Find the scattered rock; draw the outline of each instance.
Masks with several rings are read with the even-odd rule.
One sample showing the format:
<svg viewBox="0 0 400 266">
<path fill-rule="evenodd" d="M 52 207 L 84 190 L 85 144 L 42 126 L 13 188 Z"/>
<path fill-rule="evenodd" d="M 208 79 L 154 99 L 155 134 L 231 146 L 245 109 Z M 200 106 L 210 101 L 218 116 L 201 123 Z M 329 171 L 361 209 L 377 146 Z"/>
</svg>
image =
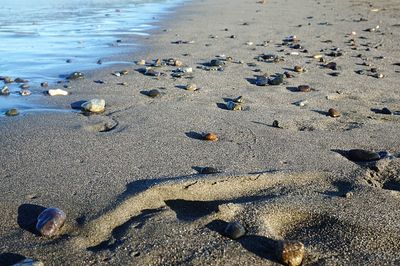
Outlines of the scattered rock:
<svg viewBox="0 0 400 266">
<path fill-rule="evenodd" d="M 228 110 L 237 111 L 241 111 L 243 109 L 240 103 L 239 103 L 232 101 L 228 101 L 226 104 L 226 106 Z"/>
<path fill-rule="evenodd" d="M 135 63 L 138 65 L 142 65 L 140 66 L 146 65 L 146 61 L 143 59 L 140 60 Z"/>
<path fill-rule="evenodd" d="M 5 112 L 6 117 L 7 116 L 15 116 L 19 115 L 19 111 L 17 109 L 13 108 L 8 110 Z"/>
<path fill-rule="evenodd" d="M 0 95 L 5 96 L 6 96 L 10 95 L 10 91 L 8 87 L 9 86 L 3 86 L 3 87 L 0 91 Z"/>
<path fill-rule="evenodd" d="M 21 96 L 27 96 L 31 95 L 31 91 L 27 89 L 21 89 L 19 92 Z"/>
<path fill-rule="evenodd" d="M 273 85 L 275 86 L 280 85 L 284 82 L 283 77 L 285 77 L 281 74 L 280 74 L 276 75 L 276 76 L 272 78 L 268 78 L 268 83 L 269 85 Z"/>
<path fill-rule="evenodd" d="M 152 89 L 151 91 L 150 89 L 147 93 L 147 96 L 153 98 L 155 98 L 161 96 L 161 95 L 160 91 L 156 89 Z"/>
<path fill-rule="evenodd" d="M 224 231 L 224 234 L 228 237 L 235 240 L 238 239 L 246 234 L 246 230 L 243 225 L 242 226 L 239 222 L 235 221 L 236 222 L 229 222 Z"/>
<path fill-rule="evenodd" d="M 313 89 L 308 85 L 299 85 L 298 87 L 298 91 L 303 92 L 311 92 Z"/>
<path fill-rule="evenodd" d="M 48 82 L 43 82 L 39 85 L 41 85 L 41 87 L 48 87 Z"/>
<path fill-rule="evenodd" d="M 264 76 L 257 76 L 256 79 L 255 84 L 258 86 L 264 86 L 268 85 L 268 81 L 269 81 L 268 77 Z"/>
<path fill-rule="evenodd" d="M 217 134 L 213 133 L 208 133 L 204 135 L 203 139 L 209 141 L 217 141 L 218 139 L 218 138 Z"/>
<path fill-rule="evenodd" d="M 29 81 L 25 79 L 20 78 L 16 78 L 15 81 L 17 83 L 28 83 Z"/>
<path fill-rule="evenodd" d="M 338 109 L 331 108 L 328 110 L 329 116 L 330 116 L 334 118 L 340 117 L 341 115 L 340 111 L 336 110 Z"/>
<path fill-rule="evenodd" d="M 295 72 L 300 73 L 304 72 L 306 70 L 301 66 L 295 66 L 294 69 Z"/>
<path fill-rule="evenodd" d="M 75 80 L 82 79 L 84 78 L 84 74 L 81 72 L 74 72 L 68 76 L 67 79 L 70 80 Z"/>
<path fill-rule="evenodd" d="M 202 167 L 199 171 L 200 174 L 212 174 L 221 173 L 221 170 L 213 167 Z"/>
<path fill-rule="evenodd" d="M 17 263 L 12 265 L 13 266 L 44 266 L 44 263 L 38 260 L 30 258 L 26 258 L 28 259 L 25 259 Z"/>
<path fill-rule="evenodd" d="M 40 214 L 37 219 L 36 229 L 44 236 L 49 237 L 55 236 L 63 225 L 66 219 L 66 214 L 61 210 L 57 208 L 47 208 L 41 213 Z"/>
<path fill-rule="evenodd" d="M 8 83 L 13 83 L 14 81 L 11 77 L 5 76 L 1 76 L 0 79 L 1 80 L 5 83 L 7 84 Z"/>
<path fill-rule="evenodd" d="M 371 161 L 375 161 L 380 159 L 381 158 L 379 154 L 375 152 L 370 151 L 361 149 L 351 149 L 353 150 L 349 150 L 347 154 L 349 160 L 357 162 L 367 161 L 365 162 Z"/>
<path fill-rule="evenodd" d="M 47 91 L 48 95 L 53 96 L 65 96 L 69 94 L 67 91 L 60 89 L 51 89 Z"/>
<path fill-rule="evenodd" d="M 278 253 L 277 255 L 280 260 L 282 264 L 289 266 L 298 266 L 302 264 L 305 254 L 305 248 L 303 243 L 296 241 L 281 241 L 280 240 L 278 249 Z"/>
<path fill-rule="evenodd" d="M 241 96 L 237 96 L 239 97 L 234 98 L 232 101 L 236 103 L 243 103 L 243 97 Z"/>
<path fill-rule="evenodd" d="M 329 69 L 334 70 L 336 71 L 337 69 L 337 63 L 335 62 L 330 62 L 325 65 L 324 66 L 324 67 Z"/>
<path fill-rule="evenodd" d="M 187 91 L 197 91 L 198 89 L 196 84 L 192 83 L 188 84 L 187 84 L 185 88 Z"/>
<path fill-rule="evenodd" d="M 105 111 L 105 104 L 106 104 L 104 99 L 93 99 L 91 100 L 86 102 L 81 105 L 81 108 L 85 111 L 95 113 L 101 113 Z"/>
</svg>

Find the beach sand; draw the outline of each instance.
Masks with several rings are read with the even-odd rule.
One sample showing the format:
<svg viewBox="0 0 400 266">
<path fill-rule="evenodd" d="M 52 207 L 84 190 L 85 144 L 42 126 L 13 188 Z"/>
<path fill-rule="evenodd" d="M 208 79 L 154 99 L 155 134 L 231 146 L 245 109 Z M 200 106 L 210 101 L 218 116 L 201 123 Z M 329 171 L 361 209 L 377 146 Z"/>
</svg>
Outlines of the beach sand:
<svg viewBox="0 0 400 266">
<path fill-rule="evenodd" d="M 118 57 L 129 61 L 177 58 L 193 70 L 192 75 L 172 79 L 171 74 L 176 67 L 166 66 L 154 70 L 166 73 L 158 78 L 144 75 L 140 70 L 143 66 L 115 66 L 85 73 L 86 79 L 71 82 L 70 96 L 42 98 L 41 102 L 71 111 L 71 103 L 96 98 L 106 99 L 106 112 L 98 115 L 84 115 L 78 111 L 43 113 L 24 113 L 18 117 L 0 117 L 0 195 L 0 265 L 10 265 L 24 257 L 35 258 L 49 265 L 273 265 L 281 263 L 277 250 L 281 239 L 304 242 L 306 253 L 303 265 L 400 265 L 400 158 L 387 158 L 371 163 L 355 163 L 344 156 L 349 149 L 400 152 L 400 93 L 400 49 L 399 2 L 394 0 L 364 1 L 295 0 L 258 2 L 254 0 L 191 1 L 163 17 L 159 26 L 149 37 L 140 37 L 141 51 Z M 58 237 L 50 238 L 41 237 L 33 230 L 37 215 L 46 207 L 58 207 L 68 215 Z M 254 84 L 257 75 L 281 73 L 286 71 L 294 75 L 279 86 L 258 86 Z M 246 228 L 247 234 L 236 241 L 221 234 L 227 222 L 238 221 Z M 221 71 L 206 71 L 208 62 L 220 55 L 231 57 Z M 226 110 L 226 100 L 243 95 L 243 111 Z M 285 60 L 274 63 L 256 60 L 262 54 L 281 55 Z M 303 48 L 295 49 L 281 40 L 294 34 Z M 203 141 L 201 133 L 216 132 L 219 141 Z M 213 174 L 198 174 L 202 167 L 215 167 L 221 172 Z M 152 99 L 142 92 L 158 88 L 162 95 Z M 333 107 L 342 112 L 339 118 L 329 117 L 326 112 Z M 182 88 L 190 82 L 201 88 L 193 93 Z M 377 67 L 383 78 L 374 78 L 375 72 L 355 73 Z M 312 92 L 299 92 L 296 87 L 303 84 L 311 85 Z M 329 62 L 337 62 L 338 69 L 333 71 L 322 66 Z M 384 106 L 394 111 L 394 116 L 379 113 Z M 129 74 L 118 77 L 110 74 L 125 69 L 129 70 Z M 343 56 L 334 57 L 327 55 L 339 47 Z M 292 71 L 297 64 L 308 70 L 301 74 Z M 325 63 L 313 58 L 316 53 L 324 55 Z M 309 102 L 303 107 L 292 104 L 302 100 Z M 276 119 L 281 128 L 271 126 Z M 330 76 L 331 72 L 340 72 L 339 76 Z M 103 80 L 105 84 L 97 84 L 93 80 Z"/>
</svg>

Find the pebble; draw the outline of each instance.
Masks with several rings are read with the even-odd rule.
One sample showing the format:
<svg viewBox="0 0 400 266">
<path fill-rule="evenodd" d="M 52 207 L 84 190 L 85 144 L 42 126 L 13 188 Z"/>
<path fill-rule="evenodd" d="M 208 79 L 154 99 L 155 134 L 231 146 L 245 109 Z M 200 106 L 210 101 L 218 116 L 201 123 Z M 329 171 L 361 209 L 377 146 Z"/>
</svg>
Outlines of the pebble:
<svg viewBox="0 0 400 266">
<path fill-rule="evenodd" d="M 153 89 L 147 92 L 147 96 L 152 97 L 150 98 L 154 98 L 157 97 L 161 95 L 160 91 L 156 89 Z"/>
<path fill-rule="evenodd" d="M 337 70 L 337 63 L 335 62 L 330 62 L 328 63 L 323 67 L 333 70 Z"/>
<path fill-rule="evenodd" d="M 19 90 L 21 91 L 19 92 L 21 96 L 27 96 L 31 95 L 31 91 L 27 89 L 21 89 L 23 90 Z"/>
<path fill-rule="evenodd" d="M 272 127 L 278 128 L 282 128 L 281 129 L 283 128 L 279 125 L 279 121 L 278 120 L 274 120 L 272 124 Z"/>
<path fill-rule="evenodd" d="M 330 116 L 334 118 L 340 117 L 341 115 L 341 114 L 337 109 L 331 108 L 328 110 L 329 116 Z"/>
<path fill-rule="evenodd" d="M 221 173 L 221 170 L 218 169 L 213 167 L 202 167 L 199 171 L 200 174 L 212 174 Z"/>
<path fill-rule="evenodd" d="M 143 59 L 140 60 L 135 63 L 138 65 L 145 65 L 146 63 L 147 62 Z"/>
<path fill-rule="evenodd" d="M 298 87 L 298 91 L 303 92 L 311 92 L 312 90 L 312 88 L 308 85 L 299 85 Z"/>
<path fill-rule="evenodd" d="M 218 59 L 214 59 L 212 60 L 211 60 L 209 64 L 210 66 L 219 67 L 224 66 L 225 64 L 224 62 Z"/>
<path fill-rule="evenodd" d="M 17 83 L 28 83 L 29 81 L 25 79 L 20 78 L 16 78 L 15 81 Z"/>
<path fill-rule="evenodd" d="M 224 234 L 228 237 L 235 240 L 238 239 L 246 234 L 246 230 L 243 225 L 242 226 L 239 222 L 235 221 L 236 222 L 229 222 L 224 231 Z"/>
<path fill-rule="evenodd" d="M 48 87 L 48 82 L 43 82 L 39 85 L 41 85 L 41 87 Z"/>
<path fill-rule="evenodd" d="M 239 96 L 235 98 L 234 97 L 233 102 L 238 103 L 243 103 L 243 96 Z"/>
<path fill-rule="evenodd" d="M 0 77 L 0 80 L 3 80 L 4 83 L 12 83 L 15 81 L 10 77 L 6 76 L 4 77 Z"/>
<path fill-rule="evenodd" d="M 295 66 L 294 69 L 294 71 L 300 73 L 304 72 L 304 68 L 301 66 Z"/>
<path fill-rule="evenodd" d="M 27 258 L 17 263 L 12 265 L 13 266 L 44 266 L 44 263 L 38 260 L 30 258 Z"/>
<path fill-rule="evenodd" d="M 315 59 L 319 59 L 323 58 L 323 55 L 321 54 L 317 54 L 313 55 L 313 58 Z"/>
<path fill-rule="evenodd" d="M 296 241 L 281 241 L 279 244 L 278 252 L 278 256 L 282 264 L 289 266 L 298 266 L 302 264 L 304 258 L 305 252 L 305 248 L 303 243 Z"/>
<path fill-rule="evenodd" d="M 269 79 L 267 77 L 263 76 L 257 76 L 256 80 L 255 82 L 257 86 L 264 86 L 268 85 Z"/>
<path fill-rule="evenodd" d="M 179 60 L 175 59 L 177 60 L 174 60 L 174 66 L 179 67 L 183 65 L 183 62 Z"/>
<path fill-rule="evenodd" d="M 74 72 L 68 76 L 67 79 L 71 80 L 75 80 L 82 79 L 84 78 L 84 74 L 81 72 Z"/>
<path fill-rule="evenodd" d="M 161 72 L 158 72 L 151 68 L 146 68 L 145 73 L 144 71 L 144 75 L 151 76 L 161 76 Z"/>
<path fill-rule="evenodd" d="M 209 141 L 217 141 L 218 139 L 218 138 L 217 134 L 213 133 L 208 133 L 204 135 L 203 139 Z"/>
<path fill-rule="evenodd" d="M 66 219 L 66 214 L 61 210 L 57 208 L 47 208 L 38 216 L 37 221 L 36 228 L 42 235 L 47 237 L 51 237 L 57 234 L 59 230 L 63 225 Z"/>
<path fill-rule="evenodd" d="M 196 84 L 192 83 L 188 84 L 187 84 L 185 88 L 187 91 L 197 91 L 198 89 Z"/>
<path fill-rule="evenodd" d="M 5 96 L 6 96 L 10 95 L 10 91 L 8 87 L 9 86 L 3 86 L 3 87 L 0 92 L 0 95 Z"/>
<path fill-rule="evenodd" d="M 307 104 L 308 106 L 308 101 L 307 100 L 304 100 L 296 102 L 296 105 L 302 107 L 306 106 Z"/>
<path fill-rule="evenodd" d="M 352 161 L 358 162 L 367 161 L 375 161 L 380 159 L 380 155 L 378 153 L 366 150 L 360 149 L 353 149 L 348 151 L 348 158 Z"/>
<path fill-rule="evenodd" d="M 226 106 L 228 110 L 237 111 L 241 111 L 243 109 L 240 103 L 237 103 L 233 101 L 228 101 L 226 105 Z"/>
<path fill-rule="evenodd" d="M 6 117 L 7 116 L 15 116 L 19 115 L 19 113 L 17 109 L 13 108 L 8 110 L 5 112 Z"/>
<path fill-rule="evenodd" d="M 48 95 L 53 96 L 64 96 L 68 95 L 68 92 L 64 90 L 60 89 L 51 89 L 47 91 Z"/>
<path fill-rule="evenodd" d="M 105 104 L 106 104 L 104 99 L 93 99 L 91 100 L 86 102 L 81 105 L 82 109 L 85 111 L 95 113 L 101 113 L 105 111 Z"/>
<path fill-rule="evenodd" d="M 269 78 L 268 80 L 268 84 L 271 85 L 280 85 L 284 82 L 283 77 L 283 75 L 282 74 L 278 74 L 277 76 L 273 78 Z"/>
<path fill-rule="evenodd" d="M 26 89 L 30 88 L 30 85 L 29 84 L 25 84 L 25 83 L 19 86 L 21 89 Z"/>
</svg>

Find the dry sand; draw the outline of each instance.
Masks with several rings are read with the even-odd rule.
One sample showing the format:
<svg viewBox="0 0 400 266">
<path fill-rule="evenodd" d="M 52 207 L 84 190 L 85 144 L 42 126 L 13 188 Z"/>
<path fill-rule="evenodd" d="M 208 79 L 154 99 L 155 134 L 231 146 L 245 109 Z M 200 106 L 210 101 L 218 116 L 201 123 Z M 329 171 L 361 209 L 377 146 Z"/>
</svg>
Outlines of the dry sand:
<svg viewBox="0 0 400 266">
<path fill-rule="evenodd" d="M 172 67 L 160 68 L 168 75 L 159 79 L 138 73 L 139 66 L 117 66 L 86 74 L 86 79 L 71 82 L 70 97 L 44 97 L 43 102 L 63 108 L 68 111 L 53 113 L 28 113 L 15 117 L 0 117 L 0 195 L 0 265 L 8 265 L 24 257 L 36 258 L 49 265 L 274 265 L 280 262 L 275 253 L 278 240 L 296 240 L 305 243 L 307 254 L 303 264 L 310 265 L 400 265 L 400 159 L 384 159 L 372 164 L 355 163 L 342 156 L 342 151 L 357 148 L 395 153 L 400 151 L 400 115 L 382 115 L 374 110 L 385 107 L 400 112 L 399 95 L 400 67 L 400 50 L 399 1 L 304 0 L 268 1 L 262 5 L 255 0 L 203 0 L 185 4 L 174 13 L 167 14 L 152 35 L 139 40 L 143 44 L 139 52 L 120 58 L 128 61 L 178 58 L 194 69 L 193 79 L 171 78 Z M 49 239 L 37 236 L 32 228 L 38 214 L 45 207 L 57 207 L 67 212 L 67 222 L 57 238 Z M 88 116 L 69 111 L 71 102 L 103 97 L 108 104 L 105 114 Z M 261 87 L 253 84 L 254 76 L 264 72 L 273 73 L 292 72 L 296 77 L 285 80 L 286 84 Z M 342 48 L 343 56 L 324 58 L 338 63 L 340 76 L 330 76 L 331 71 L 311 56 L 324 48 L 323 55 L 335 47 Z M 236 241 L 219 234 L 229 221 L 239 221 L 247 228 L 247 235 Z M 222 54 L 234 58 L 222 71 L 207 71 L 196 68 Z M 297 51 L 281 43 L 288 35 L 296 35 L 308 53 L 287 55 Z M 232 111 L 224 109 L 224 99 L 244 96 L 245 111 Z M 356 74 L 355 70 L 370 69 L 359 54 L 386 76 L 382 79 Z M 254 58 L 263 53 L 284 56 L 285 61 L 276 63 L 259 62 Z M 208 142 L 195 138 L 201 132 L 216 132 L 220 141 Z M 201 176 L 196 170 L 206 166 L 218 167 L 223 173 Z M 140 92 L 161 87 L 162 97 L 152 99 Z M 316 90 L 308 93 L 297 92 L 292 88 L 306 83 Z M 185 91 L 181 86 L 193 81 L 201 89 L 196 92 Z M 343 114 L 338 119 L 326 115 L 329 108 L 337 108 Z M 306 66 L 307 72 L 299 74 L 291 71 L 295 65 Z M 129 75 L 117 77 L 109 73 L 128 68 Z M 118 126 L 107 132 L 98 132 L 106 124 Z M 292 103 L 307 99 L 308 106 L 300 107 Z M 349 41 L 354 38 L 358 50 L 353 50 Z M 270 126 L 277 119 L 283 129 Z M 172 44 L 179 40 L 195 42 L 187 44 Z M 376 32 L 362 31 L 378 25 Z M 101 78 L 106 84 L 93 83 Z M 129 86 L 116 85 L 125 81 Z"/>
</svg>

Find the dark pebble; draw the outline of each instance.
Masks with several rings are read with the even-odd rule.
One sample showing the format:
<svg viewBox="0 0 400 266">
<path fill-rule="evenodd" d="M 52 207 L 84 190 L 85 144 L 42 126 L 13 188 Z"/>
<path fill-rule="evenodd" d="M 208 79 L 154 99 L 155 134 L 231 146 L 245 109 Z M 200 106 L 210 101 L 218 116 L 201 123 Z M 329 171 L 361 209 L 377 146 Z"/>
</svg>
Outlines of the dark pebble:
<svg viewBox="0 0 400 266">
<path fill-rule="evenodd" d="M 348 151 L 348 159 L 352 161 L 358 162 L 367 161 L 375 161 L 380 159 L 380 157 L 378 153 L 366 150 L 360 149 L 353 149 Z"/>
<path fill-rule="evenodd" d="M 43 82 L 39 85 L 41 85 L 41 87 L 48 87 L 48 82 Z"/>
<path fill-rule="evenodd" d="M 151 90 L 147 92 L 147 96 L 152 97 L 150 98 L 154 98 L 160 96 L 160 94 L 161 94 L 159 90 L 155 89 Z"/>
<path fill-rule="evenodd" d="M 84 78 L 84 74 L 81 72 L 74 72 L 68 76 L 67 79 L 72 80 L 82 79 Z"/>
<path fill-rule="evenodd" d="M 246 234 L 246 229 L 238 222 L 229 222 L 224 231 L 224 234 L 228 237 L 232 239 L 238 239 Z"/>
<path fill-rule="evenodd" d="M 212 174 L 221 173 L 221 170 L 218 169 L 213 167 L 204 167 L 200 169 L 199 172 L 201 174 Z"/>
<path fill-rule="evenodd" d="M 393 113 L 391 110 L 385 107 L 386 108 L 383 108 L 381 112 L 382 112 L 382 114 L 392 115 Z"/>
</svg>

